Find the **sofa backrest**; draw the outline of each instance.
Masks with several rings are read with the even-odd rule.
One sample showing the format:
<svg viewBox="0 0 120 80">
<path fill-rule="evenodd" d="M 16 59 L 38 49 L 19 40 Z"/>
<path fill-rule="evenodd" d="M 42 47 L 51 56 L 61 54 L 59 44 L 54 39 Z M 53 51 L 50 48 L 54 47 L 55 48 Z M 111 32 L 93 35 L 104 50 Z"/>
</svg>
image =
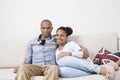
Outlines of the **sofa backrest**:
<svg viewBox="0 0 120 80">
<path fill-rule="evenodd" d="M 93 59 L 100 49 L 103 47 L 112 52 L 116 52 L 118 49 L 118 45 L 117 47 L 118 43 L 117 45 L 118 41 L 118 36 L 116 32 L 109 32 L 107 33 L 99 33 L 95 34 L 81 35 L 75 35 L 70 37 L 70 39 L 75 41 L 81 45 L 87 48 L 90 54 L 90 57 Z"/>
<path fill-rule="evenodd" d="M 103 47 L 104 47 L 109 50 L 114 52 L 117 51 L 117 41 L 118 37 L 117 33 L 113 32 L 109 33 L 105 33 L 97 34 L 81 35 L 74 35 L 70 37 L 72 41 L 73 40 L 77 42 L 81 45 L 87 48 L 90 54 L 90 57 L 93 58 L 96 54 L 98 51 L 99 50 Z M 24 55 L 25 57 L 26 47 L 29 40 L 25 38 L 20 39 L 16 38 L 13 38 L 12 41 L 14 42 L 5 42 L 5 41 L 3 38 L 0 42 L 0 49 L 1 47 L 0 54 L 0 68 L 10 67 L 14 67 L 19 65 L 23 63 Z M 120 46 L 120 43 L 119 44 Z"/>
<path fill-rule="evenodd" d="M 1 39 L 0 44 L 0 49 L 1 47 L 0 52 L 0 68 L 13 67 L 17 66 L 23 63 L 23 60 L 25 55 L 27 43 L 28 43 L 26 38 L 18 38 L 14 37 L 16 38 L 10 38 L 10 41 L 7 37 L 7 39 Z"/>
</svg>

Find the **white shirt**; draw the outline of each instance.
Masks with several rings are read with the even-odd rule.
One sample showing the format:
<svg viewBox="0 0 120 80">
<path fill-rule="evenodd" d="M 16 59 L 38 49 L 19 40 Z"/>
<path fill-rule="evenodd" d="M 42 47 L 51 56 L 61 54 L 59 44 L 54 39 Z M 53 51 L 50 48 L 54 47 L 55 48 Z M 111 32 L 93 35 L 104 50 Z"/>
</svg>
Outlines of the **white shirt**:
<svg viewBox="0 0 120 80">
<path fill-rule="evenodd" d="M 71 42 L 67 42 L 63 48 L 62 50 L 57 49 L 56 52 L 56 60 L 59 53 L 60 54 L 62 52 L 71 52 L 73 54 L 71 55 L 77 57 L 82 58 L 83 56 L 83 52 L 82 51 L 78 51 L 81 49 L 79 45 L 75 42 L 73 41 L 69 41 Z"/>
</svg>

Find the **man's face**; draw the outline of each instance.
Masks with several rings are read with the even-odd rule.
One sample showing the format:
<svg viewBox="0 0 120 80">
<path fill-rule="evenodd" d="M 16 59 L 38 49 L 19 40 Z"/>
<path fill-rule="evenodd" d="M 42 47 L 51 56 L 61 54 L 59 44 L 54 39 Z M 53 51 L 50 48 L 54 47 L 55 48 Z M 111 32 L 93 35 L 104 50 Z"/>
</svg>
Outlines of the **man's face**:
<svg viewBox="0 0 120 80">
<path fill-rule="evenodd" d="M 43 35 L 45 38 L 49 36 L 51 34 L 52 28 L 52 26 L 48 23 L 50 22 L 43 22 L 40 28 L 42 33 L 42 37 Z"/>
</svg>

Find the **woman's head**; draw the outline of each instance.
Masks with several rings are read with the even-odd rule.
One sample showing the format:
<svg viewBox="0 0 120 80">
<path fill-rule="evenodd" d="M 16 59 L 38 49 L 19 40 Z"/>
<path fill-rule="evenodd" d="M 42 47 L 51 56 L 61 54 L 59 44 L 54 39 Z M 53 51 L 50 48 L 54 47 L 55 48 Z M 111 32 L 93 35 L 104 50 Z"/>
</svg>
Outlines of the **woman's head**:
<svg viewBox="0 0 120 80">
<path fill-rule="evenodd" d="M 64 26 L 60 27 L 59 27 L 56 32 L 56 37 L 55 38 L 58 45 L 64 45 L 67 41 L 67 37 L 71 35 L 73 32 L 72 28 L 68 27 L 62 27 Z"/>
<path fill-rule="evenodd" d="M 58 33 L 58 30 L 63 30 L 65 32 L 66 36 L 68 36 L 72 34 L 73 32 L 72 28 L 68 27 L 61 26 L 61 28 L 60 26 L 57 30 Z"/>
</svg>

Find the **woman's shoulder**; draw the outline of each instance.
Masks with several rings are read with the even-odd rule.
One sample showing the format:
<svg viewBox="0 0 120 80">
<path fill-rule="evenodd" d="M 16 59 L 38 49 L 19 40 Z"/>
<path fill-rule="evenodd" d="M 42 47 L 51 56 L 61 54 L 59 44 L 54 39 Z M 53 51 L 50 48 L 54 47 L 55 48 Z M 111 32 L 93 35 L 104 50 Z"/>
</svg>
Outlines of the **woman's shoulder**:
<svg viewBox="0 0 120 80">
<path fill-rule="evenodd" d="M 66 45 L 68 46 L 79 45 L 74 41 L 69 41 L 69 43 L 68 41 Z"/>
<path fill-rule="evenodd" d="M 69 41 L 68 44 L 78 44 L 74 41 Z"/>
</svg>

